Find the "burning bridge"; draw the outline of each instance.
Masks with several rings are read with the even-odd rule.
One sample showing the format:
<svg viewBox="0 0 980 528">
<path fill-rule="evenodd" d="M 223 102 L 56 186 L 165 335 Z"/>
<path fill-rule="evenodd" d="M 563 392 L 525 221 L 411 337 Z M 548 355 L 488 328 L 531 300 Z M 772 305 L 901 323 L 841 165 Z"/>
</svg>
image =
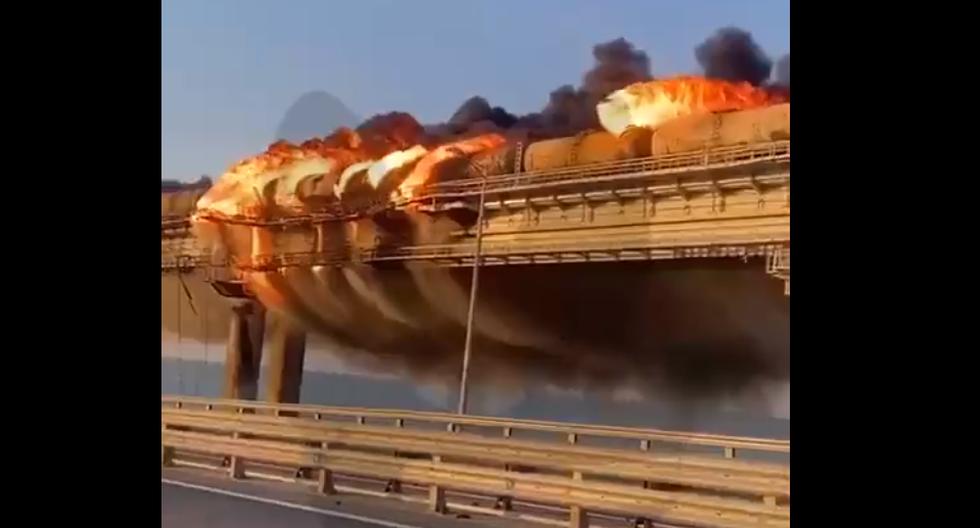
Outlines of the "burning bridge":
<svg viewBox="0 0 980 528">
<path fill-rule="evenodd" d="M 460 411 L 465 414 L 465 385 L 477 272 L 481 266 L 523 266 L 682 259 L 740 259 L 783 282 L 789 295 L 790 141 L 775 141 L 677 154 L 436 183 L 401 201 L 361 203 L 355 209 L 341 203 L 314 213 L 271 220 L 228 218 L 224 222 L 238 233 L 235 251 L 224 254 L 203 248 L 192 233 L 189 218 L 163 219 L 161 272 L 167 277 L 204 276 L 217 292 L 233 302 L 225 366 L 224 400 L 164 397 L 162 459 L 164 466 L 182 465 L 225 472 L 233 478 L 271 478 L 303 484 L 321 494 L 359 493 L 423 503 L 437 513 L 453 509 L 582 528 L 603 515 L 648 526 L 653 521 L 672 525 L 740 528 L 789 525 L 789 471 L 785 461 L 734 460 L 736 450 L 789 453 L 789 442 L 646 430 L 394 411 L 288 405 L 298 403 L 306 340 L 306 332 L 288 324 L 266 326 L 264 304 L 253 299 L 248 277 L 285 275 L 292 269 L 379 267 L 418 262 L 439 267 L 473 266 Z M 404 231 L 404 214 L 416 224 L 444 222 L 437 238 L 391 236 Z M 600 444 L 578 445 L 588 435 L 638 441 L 639 449 Z M 523 429 L 560 434 L 558 441 L 511 438 Z M 255 403 L 265 343 L 265 397 L 270 403 Z M 555 519 L 533 514 L 535 505 L 551 505 Z M 446 431 L 411 426 L 412 422 L 438 422 Z M 692 444 L 701 451 L 676 451 L 670 444 Z M 501 429 L 503 438 L 476 431 Z M 471 499 L 477 495 L 488 504 L 483 508 Z"/>
<path fill-rule="evenodd" d="M 376 278 L 355 274 L 415 262 L 437 267 L 474 267 L 468 322 L 457 318 L 458 327 L 466 326 L 468 347 L 478 271 L 481 266 L 532 266 L 544 264 L 614 265 L 618 262 L 664 260 L 740 260 L 785 283 L 785 294 L 789 295 L 790 141 L 775 141 L 746 145 L 717 147 L 694 152 L 592 164 L 546 171 L 526 172 L 432 184 L 401 202 L 358 204 L 360 215 L 335 203 L 334 209 L 274 220 L 231 218 L 224 221 L 238 233 L 238 247 L 229 255 L 205 250 L 192 234 L 189 218 L 165 219 L 162 224 L 162 273 L 167 276 L 204 278 L 217 293 L 234 301 L 228 358 L 225 395 L 230 396 L 255 395 L 265 325 L 265 298 L 257 303 L 249 279 L 280 280 L 294 271 L 354 268 L 348 277 L 355 289 Z M 274 401 L 298 401 L 306 330 L 287 324 L 274 327 L 267 343 L 274 368 L 267 392 Z M 412 240 L 389 235 L 406 229 L 398 223 L 406 213 L 416 223 L 444 221 L 433 244 L 416 235 Z M 443 306 L 455 318 L 466 312 L 465 302 Z M 403 346 L 398 342 L 376 343 L 378 349 Z"/>
<path fill-rule="evenodd" d="M 767 272 L 784 281 L 789 295 L 790 141 L 778 141 L 759 144 L 721 147 L 697 152 L 593 164 L 546 171 L 528 172 L 432 184 L 411 198 L 387 204 L 368 204 L 375 222 L 383 226 L 392 212 L 410 209 L 430 217 L 472 218 L 449 233 L 448 242 L 425 244 L 375 236 L 353 236 L 353 243 L 330 244 L 331 227 L 346 223 L 357 229 L 355 213 L 340 206 L 318 213 L 267 221 L 231 218 L 227 223 L 251 230 L 249 257 L 228 258 L 205 253 L 194 241 L 188 218 L 166 219 L 162 222 L 162 273 L 179 273 L 203 268 L 228 288 L 241 273 L 279 270 L 290 267 L 329 266 L 390 261 L 426 261 L 447 266 L 498 265 L 699 258 L 764 258 Z"/>
</svg>

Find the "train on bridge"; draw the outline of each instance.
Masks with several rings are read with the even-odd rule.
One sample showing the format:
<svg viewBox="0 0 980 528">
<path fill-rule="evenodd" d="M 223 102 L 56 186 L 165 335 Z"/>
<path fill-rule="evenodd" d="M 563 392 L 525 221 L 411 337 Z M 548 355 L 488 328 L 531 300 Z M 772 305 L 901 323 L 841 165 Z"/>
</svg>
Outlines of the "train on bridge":
<svg viewBox="0 0 980 528">
<path fill-rule="evenodd" d="M 525 141 L 499 134 L 479 134 L 440 144 L 386 143 L 387 153 L 359 161 L 329 141 L 370 141 L 348 132 L 304 146 L 278 146 L 239 165 L 216 182 L 162 192 L 162 280 L 164 328 L 198 340 L 224 340 L 228 335 L 195 323 L 194 314 L 207 311 L 209 320 L 229 325 L 236 353 L 261 349 L 266 310 L 273 314 L 271 352 L 282 375 L 274 386 L 282 401 L 296 401 L 306 336 L 324 342 L 351 362 L 426 379 L 456 379 L 475 264 L 482 268 L 478 315 L 472 323 L 477 378 L 504 380 L 532 377 L 560 384 L 623 384 L 704 393 L 736 390 L 764 379 L 785 379 L 788 373 L 789 216 L 789 104 L 755 104 L 737 111 L 686 112 L 668 119 L 644 107 L 609 112 L 616 124 L 624 111 L 638 126 L 584 132 L 574 136 Z M 252 358 L 231 363 L 227 396 L 241 396 Z M 196 310 L 175 310 L 192 291 Z M 388 140 L 402 133 L 397 126 L 386 132 Z"/>
</svg>

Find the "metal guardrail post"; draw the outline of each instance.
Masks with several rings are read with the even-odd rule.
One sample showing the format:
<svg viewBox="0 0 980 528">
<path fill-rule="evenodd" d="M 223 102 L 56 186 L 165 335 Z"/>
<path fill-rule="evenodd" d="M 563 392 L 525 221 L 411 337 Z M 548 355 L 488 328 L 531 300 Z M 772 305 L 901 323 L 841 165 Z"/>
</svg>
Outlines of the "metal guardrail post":
<svg viewBox="0 0 980 528">
<path fill-rule="evenodd" d="M 174 449 L 172 447 L 162 446 L 162 466 L 172 466 L 173 462 Z"/>
<path fill-rule="evenodd" d="M 446 499 L 445 494 L 445 489 L 437 485 L 432 485 L 429 489 L 429 504 L 431 511 L 441 514 L 447 513 Z"/>
<path fill-rule="evenodd" d="M 588 516 L 587 512 L 580 506 L 576 505 L 569 506 L 569 528 L 589 528 Z M 573 480 L 580 481 L 582 480 L 582 473 L 576 470 L 573 474 Z"/>
<path fill-rule="evenodd" d="M 238 455 L 231 455 L 229 462 L 229 476 L 233 479 L 239 479 L 244 478 L 244 471 L 243 460 Z M 245 414 L 245 407 L 239 407 L 236 411 L 237 414 Z M 232 434 L 232 439 L 239 439 L 241 436 L 237 431 Z"/>
<path fill-rule="evenodd" d="M 244 467 L 243 462 L 244 462 L 240 456 L 232 456 L 229 465 L 229 474 L 230 478 L 235 479 L 241 479 L 245 477 Z M 234 436 L 234 438 L 238 438 L 237 432 Z"/>
<path fill-rule="evenodd" d="M 333 472 L 327 467 L 320 468 L 317 486 L 317 491 L 322 494 L 332 495 L 336 493 L 333 480 Z M 324 441 L 320 447 L 326 452 L 328 448 L 328 444 Z"/>
<path fill-rule="evenodd" d="M 588 515 L 581 506 L 570 506 L 569 511 L 569 528 L 589 528 Z"/>
</svg>

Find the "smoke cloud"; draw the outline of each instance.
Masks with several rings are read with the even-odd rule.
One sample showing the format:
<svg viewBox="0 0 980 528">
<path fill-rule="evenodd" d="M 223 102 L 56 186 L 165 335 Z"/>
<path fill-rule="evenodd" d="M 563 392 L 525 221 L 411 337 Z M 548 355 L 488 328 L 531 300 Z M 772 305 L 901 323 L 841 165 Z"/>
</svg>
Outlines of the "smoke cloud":
<svg viewBox="0 0 980 528">
<path fill-rule="evenodd" d="M 551 92 L 545 106 L 540 111 L 518 117 L 499 107 L 492 107 L 485 98 L 478 96 L 466 100 L 453 115 L 447 123 L 426 128 L 431 133 L 482 133 L 494 131 L 509 131 L 511 136 L 541 139 L 575 134 L 581 131 L 600 128 L 595 109 L 596 104 L 610 93 L 633 83 L 651 79 L 649 56 L 622 37 L 614 40 L 596 45 L 593 49 L 594 66 L 584 74 L 580 86 L 564 85 Z"/>
<path fill-rule="evenodd" d="M 775 69 L 775 80 L 776 84 L 789 88 L 790 86 L 790 56 L 788 53 L 780 59 L 776 64 Z"/>
<path fill-rule="evenodd" d="M 754 41 L 750 33 L 739 28 L 727 27 L 718 30 L 695 49 L 695 55 L 706 76 L 735 82 L 742 81 L 758 86 L 769 78 L 772 62 Z"/>
</svg>

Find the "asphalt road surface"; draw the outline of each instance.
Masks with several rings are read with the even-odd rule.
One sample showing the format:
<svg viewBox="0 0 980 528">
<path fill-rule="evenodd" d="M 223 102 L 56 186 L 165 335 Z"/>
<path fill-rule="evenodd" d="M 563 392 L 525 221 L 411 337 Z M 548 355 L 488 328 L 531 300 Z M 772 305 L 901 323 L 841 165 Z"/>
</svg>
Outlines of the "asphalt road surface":
<svg viewBox="0 0 980 528">
<path fill-rule="evenodd" d="M 165 470 L 162 485 L 162 528 L 169 528 L 455 528 L 508 528 L 527 527 L 527 523 L 488 517 L 458 518 L 450 514 L 442 516 L 427 512 L 423 506 L 403 503 L 389 499 L 346 495 L 328 497 L 296 492 L 287 487 L 251 482 L 237 483 L 224 479 L 202 478 L 194 473 Z"/>
<path fill-rule="evenodd" d="M 353 519 L 326 515 L 319 512 L 279 506 L 247 499 L 163 483 L 162 500 L 163 507 L 162 526 L 166 528 L 271 528 L 275 527 L 308 528 L 355 528 L 378 527 L 377 523 L 365 522 Z"/>
</svg>

